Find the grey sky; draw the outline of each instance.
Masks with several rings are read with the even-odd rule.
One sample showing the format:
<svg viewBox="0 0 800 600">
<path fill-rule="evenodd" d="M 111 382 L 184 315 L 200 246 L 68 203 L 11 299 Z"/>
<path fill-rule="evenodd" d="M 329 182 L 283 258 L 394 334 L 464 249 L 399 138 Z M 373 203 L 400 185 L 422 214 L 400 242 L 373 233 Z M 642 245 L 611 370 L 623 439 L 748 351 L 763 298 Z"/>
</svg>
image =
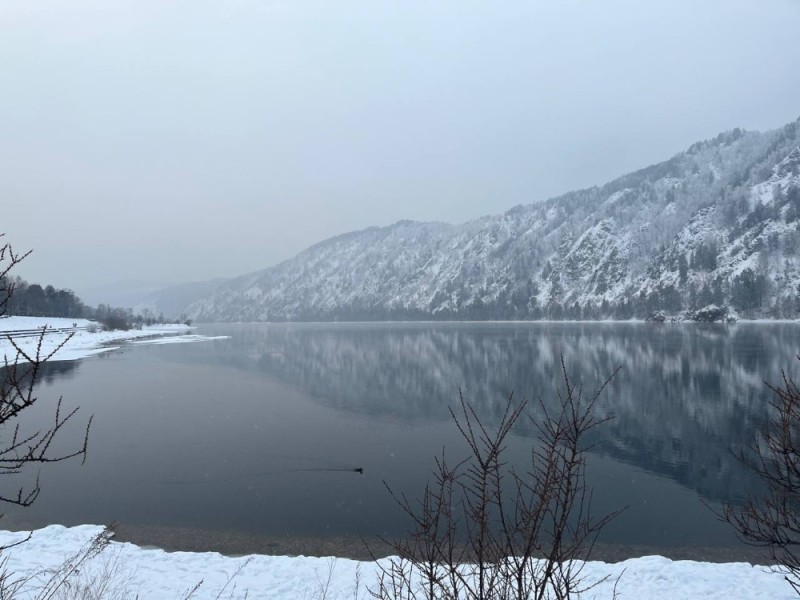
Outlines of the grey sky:
<svg viewBox="0 0 800 600">
<path fill-rule="evenodd" d="M 737 126 L 753 129 L 774 128 L 800 116 L 800 0 L 671 0 L 545 1 L 405 0 L 184 0 L 0 0 L 0 228 L 19 249 L 33 247 L 36 253 L 17 272 L 28 279 L 76 289 L 109 281 L 136 279 L 177 282 L 239 274 L 269 266 L 330 235 L 404 219 L 460 222 L 603 181 L 669 157 L 693 142 Z"/>
</svg>

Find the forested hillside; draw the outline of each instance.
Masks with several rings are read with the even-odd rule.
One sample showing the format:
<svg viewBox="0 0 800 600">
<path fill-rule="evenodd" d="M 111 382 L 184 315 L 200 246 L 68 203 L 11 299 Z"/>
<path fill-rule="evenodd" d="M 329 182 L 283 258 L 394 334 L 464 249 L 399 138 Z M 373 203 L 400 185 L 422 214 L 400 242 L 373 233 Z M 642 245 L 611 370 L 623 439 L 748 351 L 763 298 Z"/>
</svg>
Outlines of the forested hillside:
<svg viewBox="0 0 800 600">
<path fill-rule="evenodd" d="M 42 286 L 36 283 L 29 283 L 18 276 L 4 281 L 0 282 L 0 289 L 10 291 L 5 311 L 9 315 L 34 316 L 65 317 L 77 318 L 86 316 L 87 308 L 81 300 L 71 289 L 57 289 L 50 285 Z M 4 292 L 3 298 L 7 297 Z"/>
<path fill-rule="evenodd" d="M 800 122 L 793 122 L 778 130 L 761 133 L 736 129 L 695 145 L 666 161 L 624 176 L 602 186 L 576 191 L 542 202 L 518 206 L 501 215 L 487 217 L 459 225 L 403 221 L 387 227 L 369 229 L 329 239 L 272 268 L 224 282 L 211 295 L 190 305 L 189 315 L 204 321 L 431 319 L 553 319 L 642 318 L 659 313 L 711 320 L 735 313 L 744 317 L 794 318 L 798 313 L 798 287 L 800 283 Z"/>
</svg>

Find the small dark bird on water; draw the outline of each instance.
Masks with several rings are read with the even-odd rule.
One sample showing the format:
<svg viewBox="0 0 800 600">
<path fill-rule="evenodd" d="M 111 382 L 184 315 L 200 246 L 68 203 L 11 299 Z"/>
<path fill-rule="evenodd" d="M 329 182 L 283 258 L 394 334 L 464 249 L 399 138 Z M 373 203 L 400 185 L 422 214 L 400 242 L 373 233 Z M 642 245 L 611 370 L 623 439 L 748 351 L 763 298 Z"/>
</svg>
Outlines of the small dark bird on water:
<svg viewBox="0 0 800 600">
<path fill-rule="evenodd" d="M 360 467 L 353 469 L 353 471 L 359 473 L 359 474 L 363 474 L 364 470 L 363 467 Z"/>
</svg>

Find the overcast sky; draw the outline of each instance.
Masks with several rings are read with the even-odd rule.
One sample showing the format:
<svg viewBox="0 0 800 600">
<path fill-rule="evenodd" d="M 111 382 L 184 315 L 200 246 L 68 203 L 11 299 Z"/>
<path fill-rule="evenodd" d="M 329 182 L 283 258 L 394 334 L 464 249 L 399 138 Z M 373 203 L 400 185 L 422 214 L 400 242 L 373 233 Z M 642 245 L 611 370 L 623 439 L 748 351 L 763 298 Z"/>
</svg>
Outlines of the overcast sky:
<svg viewBox="0 0 800 600">
<path fill-rule="evenodd" d="M 317 0 L 0 0 L 0 228 L 18 249 L 36 249 L 17 273 L 28 279 L 75 289 L 120 280 L 179 282 L 234 275 L 267 267 L 335 234 L 403 219 L 461 222 L 607 180 L 666 158 L 693 143 L 733 127 L 768 130 L 800 117 L 800 0 L 545 0 Z"/>
</svg>

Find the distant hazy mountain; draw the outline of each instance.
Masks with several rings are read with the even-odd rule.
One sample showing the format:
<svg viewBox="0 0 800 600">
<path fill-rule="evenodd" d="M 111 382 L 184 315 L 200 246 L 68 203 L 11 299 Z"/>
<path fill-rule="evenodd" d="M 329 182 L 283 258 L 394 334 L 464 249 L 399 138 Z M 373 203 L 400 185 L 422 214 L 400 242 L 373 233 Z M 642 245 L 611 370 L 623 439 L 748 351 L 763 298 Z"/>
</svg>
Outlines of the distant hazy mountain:
<svg viewBox="0 0 800 600">
<path fill-rule="evenodd" d="M 167 285 L 162 282 L 158 282 L 135 280 L 137 281 L 119 281 L 91 287 L 78 289 L 77 292 L 84 303 L 90 306 L 96 306 L 100 304 L 105 304 L 113 307 L 130 308 L 136 305 L 144 298 Z"/>
<path fill-rule="evenodd" d="M 796 317 L 798 306 L 800 233 L 800 121 L 766 133 L 734 130 L 697 144 L 667 161 L 624 176 L 605 185 L 574 192 L 459 225 L 403 221 L 387 227 L 368 229 L 328 239 L 273 267 L 224 282 L 188 308 L 189 315 L 203 321 L 318 320 L 351 319 L 504 319 L 642 317 L 660 310 L 672 314 L 713 305 L 729 307 L 744 316 Z"/>
<path fill-rule="evenodd" d="M 157 316 L 162 314 L 169 319 L 177 318 L 187 313 L 187 307 L 198 299 L 206 297 L 213 293 L 220 285 L 229 280 L 222 278 L 212 280 L 173 285 L 155 290 L 143 297 L 133 306 L 134 312 L 141 313 L 146 310 Z"/>
<path fill-rule="evenodd" d="M 130 308 L 139 313 L 147 310 L 155 316 L 162 315 L 169 319 L 175 319 L 186 313 L 186 309 L 191 303 L 208 296 L 226 279 L 220 278 L 214 280 L 170 285 L 160 282 L 138 281 L 121 281 L 79 290 L 79 294 L 83 302 L 90 306 L 105 304 L 113 307 Z"/>
</svg>

